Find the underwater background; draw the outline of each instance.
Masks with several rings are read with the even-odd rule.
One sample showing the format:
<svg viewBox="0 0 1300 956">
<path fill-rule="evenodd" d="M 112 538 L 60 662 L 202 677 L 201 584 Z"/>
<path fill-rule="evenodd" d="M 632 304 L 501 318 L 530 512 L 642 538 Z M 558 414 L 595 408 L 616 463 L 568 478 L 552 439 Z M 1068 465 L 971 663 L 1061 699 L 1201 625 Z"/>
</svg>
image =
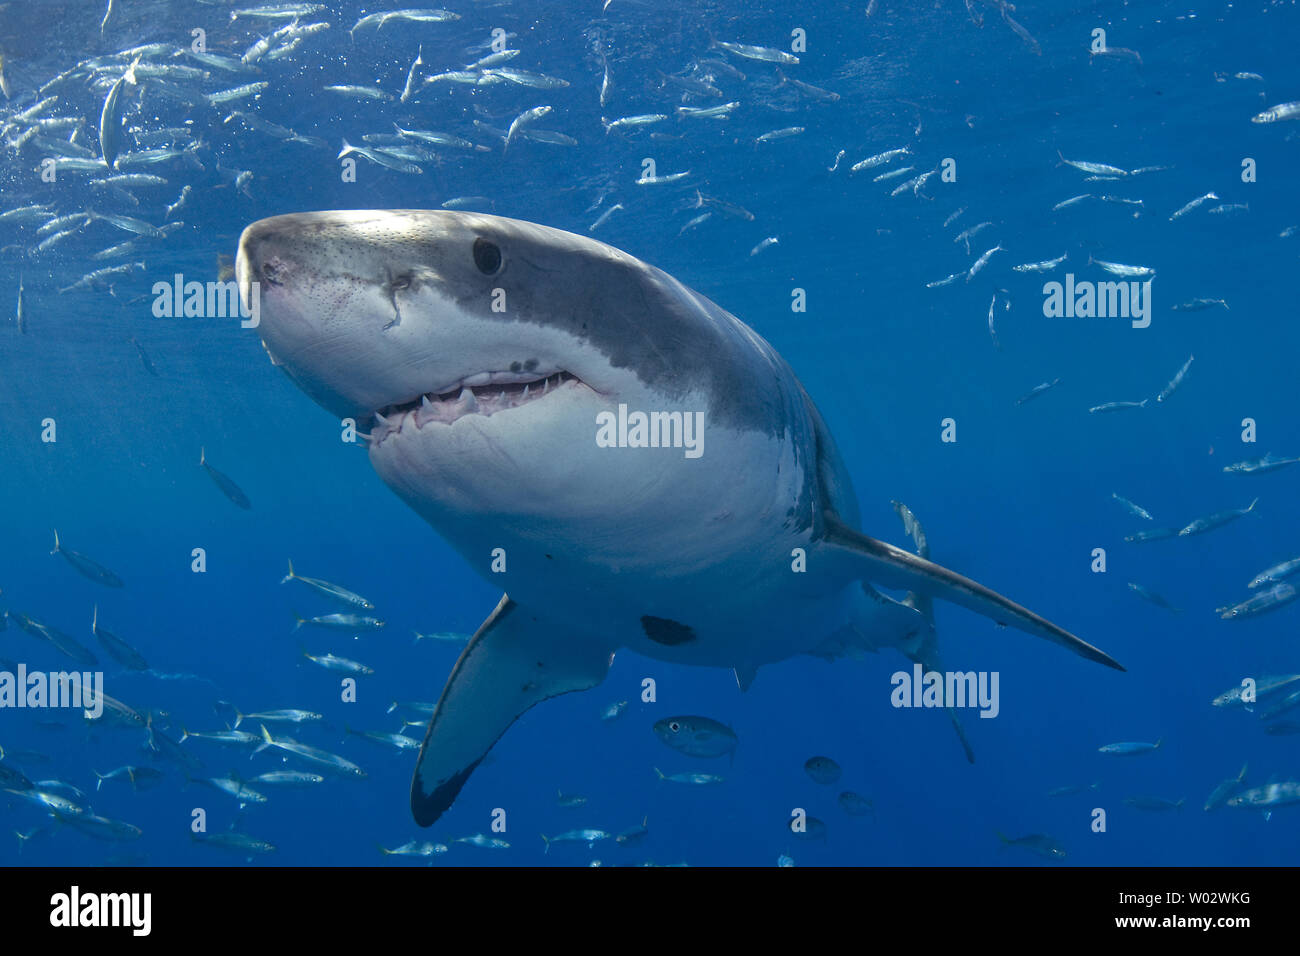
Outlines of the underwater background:
<svg viewBox="0 0 1300 956">
<path fill-rule="evenodd" d="M 107 690 L 170 736 L 226 729 L 235 712 L 301 707 L 323 718 L 281 732 L 361 765 L 368 776 L 276 790 L 255 806 L 187 779 L 313 768 L 271 750 L 186 739 L 191 767 L 150 749 L 145 728 L 89 725 L 75 710 L 0 710 L 1 765 L 77 788 L 95 814 L 140 829 L 131 839 L 97 839 L 15 793 L 0 794 L 0 860 L 9 865 L 571 865 L 602 864 L 795 865 L 1060 865 L 1061 860 L 998 839 L 1044 834 L 1077 865 L 1289 865 L 1300 843 L 1297 808 L 1202 810 L 1209 792 L 1247 765 L 1246 787 L 1297 779 L 1300 735 L 1268 731 L 1259 713 L 1210 703 L 1242 680 L 1300 671 L 1296 605 L 1233 621 L 1215 611 L 1247 599 L 1252 576 L 1300 553 L 1300 467 L 1225 474 L 1235 461 L 1300 455 L 1297 390 L 1298 122 L 1250 120 L 1300 95 L 1294 50 L 1300 19 L 1294 2 L 900 2 L 797 4 L 447 1 L 458 19 L 352 24 L 386 7 L 330 2 L 300 16 L 230 15 L 254 3 L 131 2 L 0 2 L 0 44 L 7 97 L 0 105 L 0 534 L 0 606 L 71 635 L 99 656 Z M 944 712 L 891 707 L 890 675 L 912 664 L 892 651 L 857 662 L 798 658 L 765 668 L 743 695 L 729 671 L 670 666 L 621 651 L 603 686 L 531 709 L 499 742 L 450 810 L 427 832 L 414 826 L 407 801 L 415 756 L 346 731 L 398 732 L 416 715 L 391 703 L 435 701 L 461 647 L 413 633 L 473 632 L 501 597 L 386 488 L 332 419 L 271 366 L 255 334 L 232 319 L 154 317 L 153 283 L 218 277 L 244 226 L 268 215 L 313 209 L 438 208 L 447 203 L 593 235 L 676 276 L 752 326 L 787 359 L 825 415 L 855 482 L 866 534 L 908 545 L 890 499 L 906 502 L 927 530 L 933 558 L 1023 603 L 1120 660 L 1128 673 L 1110 671 L 941 602 L 936 623 L 947 667 L 1000 674 L 999 716 L 961 715 L 976 758 L 968 764 Z M 1044 282 L 1111 279 L 1088 258 L 1154 268 L 1149 328 L 1122 319 L 1045 317 Z M 136 60 L 147 69 L 121 92 L 122 152 L 172 148 L 179 155 L 117 171 L 163 176 L 165 185 L 90 185 L 111 171 L 41 170 L 51 155 L 100 157 L 99 120 L 110 88 Z M 337 150 L 395 126 L 461 136 L 484 149 L 430 146 L 417 175 L 363 160 L 345 183 Z M 294 569 L 365 594 L 387 626 L 364 636 L 295 626 L 295 617 L 343 610 L 283 575 Z M 691 758 L 661 744 L 652 722 L 676 714 L 708 715 L 736 731 L 735 761 Z M 294 24 L 329 23 L 237 73 L 189 56 L 197 27 L 209 52 L 239 62 L 257 41 Z M 11 619 L 0 637 L 0 659 L 50 671 L 74 665 Z M 524 81 L 423 81 L 488 57 L 498 27 Z M 1252 512 L 1208 534 L 1134 543 L 1124 537 L 1251 504 Z M 47 221 L 87 210 L 181 228 L 140 236 L 95 216 L 41 250 Z M 275 846 L 274 852 L 228 852 L 192 840 L 193 809 L 204 808 L 209 833 L 240 832 Z M 364 662 L 355 704 L 340 701 L 340 677 L 303 658 L 303 648 Z M 90 633 L 91 612 L 149 661 L 145 673 L 120 667 Z M 60 542 L 113 570 L 126 586 L 106 588 L 49 553 Z M 646 820 L 641 841 L 546 844 L 540 837 L 588 827 L 621 833 Z M 554 109 L 533 125 L 562 137 L 500 139 L 517 115 L 541 104 Z M 236 508 L 199 466 L 200 451 L 249 496 L 251 510 Z M 789 51 L 806 35 L 796 65 L 735 54 L 716 42 Z M 834 758 L 844 773 L 835 786 L 816 784 L 803 768 L 815 754 Z M 154 787 L 95 777 L 129 764 L 163 771 Z M 697 787 L 660 781 L 654 770 L 716 772 L 724 783 Z M 819 839 L 797 839 L 788 828 L 796 806 L 826 823 Z M 1162 742 L 1155 752 L 1119 758 L 1097 752 L 1113 741 Z M 874 813 L 851 817 L 836 801 L 842 789 L 869 797 Z M 95 270 L 136 261 L 145 266 L 61 292 Z M 430 857 L 381 854 L 413 840 L 446 846 Z M 1161 813 L 1124 804 L 1137 795 L 1186 802 Z M 638 184 L 649 156 L 660 176 L 690 171 L 675 183 Z M 903 159 L 851 172 L 862 159 L 906 146 Z M 930 289 L 1000 244 L 984 269 Z M 1099 182 L 1063 158 L 1125 171 Z M 667 119 L 606 130 L 603 121 L 648 113 Z M 259 92 L 213 104 L 211 94 L 265 81 Z M 332 85 L 377 87 L 385 100 L 324 90 Z M 508 841 L 500 850 L 454 842 L 476 833 Z M 737 102 L 721 120 L 677 112 Z M 38 118 L 84 118 L 25 138 Z M 1066 263 L 1042 274 L 1011 269 L 1065 255 Z M 1147 406 L 1103 415 L 1090 407 L 1145 399 Z M 1129 581 L 1162 595 L 1178 612 L 1142 600 Z M 906 178 L 935 169 L 930 180 L 891 196 Z M 1113 493 L 1142 505 L 1154 521 L 1129 514 Z M 1176 393 L 1154 400 L 1193 355 Z M 130 239 L 133 249 L 102 260 L 93 254 Z M 507 811 L 506 833 L 491 832 L 493 809 Z M 206 550 L 206 572 L 191 572 L 192 549 Z M 953 237 L 987 220 L 969 246 Z M 1217 198 L 1170 219 L 1208 191 Z M 1060 383 L 1019 406 L 1037 384 Z M 1174 310 L 1198 298 L 1227 303 Z"/>
</svg>

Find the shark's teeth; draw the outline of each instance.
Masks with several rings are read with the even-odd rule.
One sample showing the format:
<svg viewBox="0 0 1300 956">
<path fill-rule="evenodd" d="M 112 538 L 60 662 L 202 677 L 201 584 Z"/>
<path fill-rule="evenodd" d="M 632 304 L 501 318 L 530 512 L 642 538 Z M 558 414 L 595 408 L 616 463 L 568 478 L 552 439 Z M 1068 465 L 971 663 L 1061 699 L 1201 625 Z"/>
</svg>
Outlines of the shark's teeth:
<svg viewBox="0 0 1300 956">
<path fill-rule="evenodd" d="M 445 389 L 427 392 L 405 402 L 388 405 L 374 413 L 375 425 L 370 442 L 379 446 L 390 434 L 399 434 L 408 423 L 418 430 L 431 423 L 449 425 L 466 416 L 476 414 L 487 417 L 516 408 L 540 399 L 553 388 L 557 389 L 568 382 L 583 383 L 569 372 L 560 371 L 544 377 L 521 380 L 516 373 L 479 373 L 464 379 L 462 383 Z M 478 385 L 463 384 L 485 378 L 490 380 Z"/>
</svg>

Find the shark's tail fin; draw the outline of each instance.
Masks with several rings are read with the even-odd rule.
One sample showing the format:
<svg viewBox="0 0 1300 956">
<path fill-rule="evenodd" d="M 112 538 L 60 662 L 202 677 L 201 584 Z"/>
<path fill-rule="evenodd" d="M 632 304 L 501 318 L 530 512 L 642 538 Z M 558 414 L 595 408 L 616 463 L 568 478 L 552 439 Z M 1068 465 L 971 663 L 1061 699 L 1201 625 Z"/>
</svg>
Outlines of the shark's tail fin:
<svg viewBox="0 0 1300 956">
<path fill-rule="evenodd" d="M 282 579 L 281 584 L 287 583 L 296 577 L 291 559 L 288 559 L 288 574 Z"/>
<path fill-rule="evenodd" d="M 54 528 L 54 549 L 49 553 L 52 555 L 60 553 L 61 549 L 58 531 Z"/>
</svg>

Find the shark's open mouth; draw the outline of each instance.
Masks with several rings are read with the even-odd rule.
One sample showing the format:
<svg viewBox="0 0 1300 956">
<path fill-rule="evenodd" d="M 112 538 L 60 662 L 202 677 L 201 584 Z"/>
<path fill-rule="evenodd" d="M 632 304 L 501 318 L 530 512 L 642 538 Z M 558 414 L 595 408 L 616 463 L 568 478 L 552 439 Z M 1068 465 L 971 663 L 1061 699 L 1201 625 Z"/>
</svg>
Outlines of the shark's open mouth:
<svg viewBox="0 0 1300 956">
<path fill-rule="evenodd" d="M 372 441 L 377 443 L 407 427 L 422 428 L 431 423 L 451 424 L 469 415 L 489 416 L 539 400 L 561 389 L 585 387 L 582 381 L 568 371 L 557 371 L 544 376 L 529 377 L 527 373 L 507 372 L 484 372 L 469 376 L 445 388 L 423 394 L 405 402 L 388 405 L 375 413 Z"/>
</svg>

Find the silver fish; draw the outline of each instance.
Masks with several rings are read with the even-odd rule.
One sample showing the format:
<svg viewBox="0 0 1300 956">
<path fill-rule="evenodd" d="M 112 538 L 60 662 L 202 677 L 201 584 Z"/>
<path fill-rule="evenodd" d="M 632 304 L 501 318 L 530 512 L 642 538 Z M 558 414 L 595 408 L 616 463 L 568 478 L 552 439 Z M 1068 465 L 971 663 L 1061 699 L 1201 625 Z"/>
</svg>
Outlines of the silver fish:
<svg viewBox="0 0 1300 956">
<path fill-rule="evenodd" d="M 710 785 L 724 782 L 724 778 L 712 774 L 692 772 L 665 775 L 656 767 L 655 772 L 659 779 L 677 783 L 696 785 Z"/>
<path fill-rule="evenodd" d="M 340 159 L 350 154 L 355 153 L 362 156 L 379 165 L 401 172 L 409 174 L 420 174 L 424 171 L 418 166 L 412 163 L 370 148 L 353 146 L 344 139 L 343 147 L 338 155 Z"/>
<path fill-rule="evenodd" d="M 468 837 L 458 838 L 451 842 L 462 843 L 482 848 L 501 849 L 508 849 L 511 845 L 506 841 L 499 838 L 489 837 L 482 834 L 475 834 Z"/>
<path fill-rule="evenodd" d="M 1254 589 L 1264 584 L 1275 583 L 1300 572 L 1300 557 L 1278 563 L 1261 572 L 1253 578 L 1247 587 Z"/>
<path fill-rule="evenodd" d="M 303 650 L 302 655 L 325 669 L 341 673 L 354 674 L 362 676 L 369 676 L 374 673 L 373 669 L 358 662 L 331 654 L 319 655 L 313 655 Z"/>
<path fill-rule="evenodd" d="M 1037 262 L 1018 265 L 1012 267 L 1013 271 L 1025 273 L 1028 272 L 1040 273 L 1050 271 L 1066 261 L 1069 253 L 1065 253 L 1059 258 Z"/>
<path fill-rule="evenodd" d="M 590 850 L 596 842 L 611 838 L 612 834 L 600 829 L 593 829 L 589 828 L 566 832 L 553 837 L 542 836 L 546 846 L 544 853 L 548 853 L 551 843 L 570 842 L 585 843 Z"/>
<path fill-rule="evenodd" d="M 356 777 L 367 777 L 365 771 L 344 758 L 287 738 L 274 739 L 262 724 L 261 729 L 264 742 L 257 752 L 268 747 L 274 747 L 296 755 L 330 771 Z"/>
<path fill-rule="evenodd" d="M 1293 101 L 1275 105 L 1252 117 L 1251 122 L 1259 124 L 1270 123 L 1278 121 L 1300 119 L 1300 101 Z"/>
<path fill-rule="evenodd" d="M 734 55 L 749 59 L 766 62 L 772 62 L 787 65 L 797 65 L 800 61 L 798 57 L 780 50 L 738 43 L 715 41 L 714 46 Z"/>
<path fill-rule="evenodd" d="M 1231 464 L 1223 468 L 1224 473 L 1263 473 L 1275 470 L 1300 462 L 1300 458 L 1279 458 L 1270 453 L 1262 457 Z"/>
<path fill-rule="evenodd" d="M 1023 396 L 1016 401 L 1016 405 L 1022 405 L 1036 398 L 1048 390 L 1059 384 L 1061 380 L 1058 378 L 1049 382 L 1045 382 L 1036 386 Z"/>
<path fill-rule="evenodd" d="M 1161 747 L 1164 738 L 1160 738 L 1155 743 L 1135 742 L 1122 742 L 1105 745 L 1099 748 L 1099 752 L 1105 754 L 1127 756 L 1139 755 L 1153 752 Z"/>
<path fill-rule="evenodd" d="M 1149 521 L 1154 520 L 1152 516 L 1149 512 L 1127 499 L 1112 492 L 1112 499 L 1120 503 L 1130 513 L 1138 517 Z"/>
<path fill-rule="evenodd" d="M 738 742 L 735 732 L 726 725 L 707 717 L 689 715 L 664 718 L 655 722 L 652 729 L 659 739 L 675 750 L 696 757 L 712 758 L 734 753 Z"/>
<path fill-rule="evenodd" d="M 1145 600 L 1161 608 L 1178 613 L 1180 609 L 1175 607 L 1159 594 L 1140 584 L 1129 582 L 1127 586 Z"/>
<path fill-rule="evenodd" d="M 902 156 L 911 155 L 909 147 L 902 147 L 882 152 L 869 157 L 855 164 L 849 169 L 852 173 L 884 164 Z"/>
<path fill-rule="evenodd" d="M 1214 192 L 1210 192 L 1188 202 L 1169 217 L 1170 221 L 1174 221 L 1199 207 L 1201 205 L 1210 200 L 1218 200 L 1219 198 Z"/>
<path fill-rule="evenodd" d="M 207 100 L 214 105 L 219 105 L 236 100 L 250 97 L 258 94 L 269 86 L 269 81 L 259 81 L 252 83 L 206 95 Z"/>
<path fill-rule="evenodd" d="M 1139 402 L 1125 401 L 1107 402 L 1089 409 L 1090 414 L 1109 413 L 1122 410 L 1138 408 L 1144 408 L 1147 404 L 1149 400 L 1145 399 Z"/>
<path fill-rule="evenodd" d="M 799 126 L 794 126 L 770 131 L 762 134 L 755 138 L 755 143 L 764 143 L 787 138 L 798 135 L 804 132 L 806 128 Z"/>
<path fill-rule="evenodd" d="M 1174 377 L 1157 396 L 1157 402 L 1162 403 L 1168 399 L 1181 384 L 1186 376 L 1195 357 L 1191 355 Z"/>
<path fill-rule="evenodd" d="M 1300 593 L 1295 587 L 1286 581 L 1281 581 L 1267 589 L 1258 591 L 1248 599 L 1234 606 L 1215 609 L 1224 621 L 1256 616 L 1279 608 L 1295 600 Z"/>
<path fill-rule="evenodd" d="M 368 610 L 374 610 L 374 605 L 363 597 L 339 585 L 319 579 L 307 577 L 296 574 L 290 558 L 288 562 L 288 574 L 282 579 L 281 584 L 296 580 L 306 585 L 324 596 L 340 601 L 346 604 Z"/>
<path fill-rule="evenodd" d="M 497 77 L 519 85 L 537 89 L 554 89 L 565 88 L 570 85 L 568 81 L 561 78 L 510 68 L 496 68 L 486 72 L 485 77 Z"/>
<path fill-rule="evenodd" d="M 1118 177 L 1128 176 L 1127 170 L 1106 164 L 1083 161 L 1071 160 L 1064 157 L 1058 149 L 1058 155 L 1062 163 L 1091 174 Z"/>
<path fill-rule="evenodd" d="M 675 112 L 679 116 L 695 118 L 720 119 L 726 119 L 734 109 L 740 105 L 737 100 L 716 106 L 703 108 L 684 106 L 677 107 Z"/>
<path fill-rule="evenodd" d="M 1132 278 L 1149 278 L 1155 275 L 1155 270 L 1144 266 L 1136 266 L 1100 260 L 1096 260 L 1090 254 L 1088 264 L 1095 264 L 1110 273 L 1118 276 Z"/>
<path fill-rule="evenodd" d="M 368 99 L 382 101 L 391 101 L 394 97 L 385 91 L 376 87 L 356 85 L 329 85 L 324 87 L 324 90 L 355 98 Z"/>
<path fill-rule="evenodd" d="M 120 588 L 124 586 L 123 580 L 114 573 L 98 563 L 79 553 L 62 547 L 60 541 L 57 528 L 54 532 L 54 549 L 49 553 L 62 555 L 71 566 L 84 576 L 91 580 L 111 587 Z"/>
<path fill-rule="evenodd" d="M 1069 198 L 1058 203 L 1052 207 L 1052 211 L 1057 211 L 1077 204 L 1087 199 L 1092 198 L 1092 194 L 1081 194 Z"/>
<path fill-rule="evenodd" d="M 437 23 L 454 21 L 461 19 L 459 14 L 447 10 L 427 8 L 423 9 L 404 9 L 375 13 L 361 18 L 353 26 L 350 32 L 354 34 L 357 29 L 374 25 L 378 31 L 390 20 L 404 21 L 415 23 Z"/>
<path fill-rule="evenodd" d="M 593 232 L 605 223 L 615 212 L 624 209 L 621 203 L 609 207 L 589 228 L 589 232 Z"/>
<path fill-rule="evenodd" d="M 1188 536 L 1213 530 L 1229 523 L 1253 511 L 1259 499 L 1255 498 L 1246 508 L 1224 510 L 1206 517 L 1197 519 L 1185 527 L 1178 533 L 1182 536 Z"/>
<path fill-rule="evenodd" d="M 967 274 L 966 281 L 968 282 L 984 268 L 995 253 L 999 251 L 1003 251 L 1003 247 L 999 244 L 985 251 L 972 265 Z"/>
<path fill-rule="evenodd" d="M 615 129 L 655 124 L 669 119 L 666 114 L 642 114 L 617 118 L 608 122 L 601 120 L 607 134 Z"/>
</svg>

